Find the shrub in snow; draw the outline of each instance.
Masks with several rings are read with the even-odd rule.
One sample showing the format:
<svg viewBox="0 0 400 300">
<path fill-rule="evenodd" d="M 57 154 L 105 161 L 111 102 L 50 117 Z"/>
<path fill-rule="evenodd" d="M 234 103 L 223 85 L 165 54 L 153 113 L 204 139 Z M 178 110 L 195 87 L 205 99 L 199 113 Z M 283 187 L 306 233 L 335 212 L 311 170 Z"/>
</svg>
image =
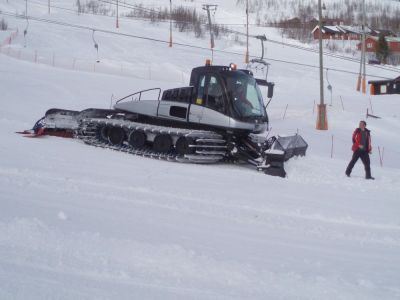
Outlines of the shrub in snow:
<svg viewBox="0 0 400 300">
<path fill-rule="evenodd" d="M 103 15 L 114 15 L 114 11 L 113 11 L 103 3 L 99 3 L 96 1 L 92 0 L 83 2 L 83 4 L 80 0 L 76 0 L 76 4 L 78 11 L 78 13 L 87 13 Z"/>
<path fill-rule="evenodd" d="M 4 31 L 8 29 L 8 25 L 6 21 L 5 21 L 3 17 L 0 22 L 0 30 Z"/>
<path fill-rule="evenodd" d="M 135 9 L 124 15 L 127 17 L 149 19 L 152 23 L 165 22 L 171 19 L 174 21 L 174 25 L 178 30 L 180 32 L 194 32 L 196 37 L 203 37 L 205 33 L 209 31 L 208 22 L 206 15 L 197 12 L 196 8 L 192 8 L 183 6 L 177 6 L 173 8 L 171 14 L 168 8 L 164 8 L 154 9 L 155 8 L 148 9 L 142 4 L 137 4 Z M 216 38 L 220 35 L 228 33 L 228 29 L 223 25 L 213 24 L 212 27 L 213 32 Z"/>
</svg>

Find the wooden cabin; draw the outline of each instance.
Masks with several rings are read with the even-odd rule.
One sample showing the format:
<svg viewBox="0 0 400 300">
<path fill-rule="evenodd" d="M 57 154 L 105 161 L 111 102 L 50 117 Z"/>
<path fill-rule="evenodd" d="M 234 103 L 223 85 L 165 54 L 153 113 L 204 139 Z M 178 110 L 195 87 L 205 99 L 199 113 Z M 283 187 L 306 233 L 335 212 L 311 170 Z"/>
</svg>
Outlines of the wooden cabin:
<svg viewBox="0 0 400 300">
<path fill-rule="evenodd" d="M 396 94 L 400 94 L 400 76 L 392 80 L 385 80 L 369 81 L 367 82 L 371 85 L 370 88 L 370 94 L 373 95 L 377 95 Z"/>
<path fill-rule="evenodd" d="M 390 53 L 395 54 L 400 54 L 400 38 L 398 37 L 385 37 L 386 40 L 388 44 L 389 50 Z M 377 49 L 379 37 L 373 36 L 367 36 L 366 40 L 365 41 L 366 48 L 366 52 L 370 52 L 375 53 Z M 362 44 L 363 43 L 359 43 L 357 46 L 358 50 L 361 50 Z"/>
<path fill-rule="evenodd" d="M 318 25 L 312 30 L 313 39 L 314 38 L 315 40 L 319 39 L 320 31 L 322 34 L 322 39 L 327 39 L 342 40 L 343 38 L 344 31 L 342 30 L 341 30 L 340 26 L 334 26 L 336 25 L 330 26 L 322 26 L 322 30 L 321 31 Z"/>
</svg>

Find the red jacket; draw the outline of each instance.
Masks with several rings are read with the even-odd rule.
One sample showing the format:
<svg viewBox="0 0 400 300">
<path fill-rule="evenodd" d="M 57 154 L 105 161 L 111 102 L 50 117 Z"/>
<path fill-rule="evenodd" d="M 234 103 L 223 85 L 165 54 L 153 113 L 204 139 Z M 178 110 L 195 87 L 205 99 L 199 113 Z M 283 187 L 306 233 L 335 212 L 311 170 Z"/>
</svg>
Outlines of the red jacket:
<svg viewBox="0 0 400 300">
<path fill-rule="evenodd" d="M 361 143 L 361 130 L 362 129 L 358 128 L 354 131 L 352 138 L 353 143 L 352 150 L 354 152 L 359 149 L 360 149 L 359 146 Z M 367 141 L 367 145 L 368 153 L 372 151 L 371 139 L 370 132 L 369 130 L 365 128 L 366 135 Z"/>
</svg>

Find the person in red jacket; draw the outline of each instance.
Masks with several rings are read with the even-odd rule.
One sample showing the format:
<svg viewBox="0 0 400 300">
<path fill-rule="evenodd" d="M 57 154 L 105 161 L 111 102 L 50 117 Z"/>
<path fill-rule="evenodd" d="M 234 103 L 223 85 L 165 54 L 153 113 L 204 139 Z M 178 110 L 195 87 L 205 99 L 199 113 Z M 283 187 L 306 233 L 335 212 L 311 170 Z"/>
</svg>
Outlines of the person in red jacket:
<svg viewBox="0 0 400 300">
<path fill-rule="evenodd" d="M 370 163 L 370 159 L 369 154 L 371 153 L 372 149 L 370 131 L 366 127 L 366 121 L 360 121 L 359 126 L 354 132 L 352 138 L 353 145 L 352 146 L 353 155 L 351 160 L 347 167 L 345 174 L 349 177 L 354 166 L 360 157 L 364 165 L 366 175 L 365 179 L 375 179 L 371 175 Z"/>
</svg>

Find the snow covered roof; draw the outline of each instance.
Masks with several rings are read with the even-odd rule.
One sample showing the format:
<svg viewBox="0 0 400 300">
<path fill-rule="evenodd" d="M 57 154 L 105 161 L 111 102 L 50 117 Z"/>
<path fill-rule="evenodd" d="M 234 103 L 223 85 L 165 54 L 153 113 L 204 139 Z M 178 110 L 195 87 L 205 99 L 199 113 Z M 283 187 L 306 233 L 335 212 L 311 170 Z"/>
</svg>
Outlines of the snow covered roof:
<svg viewBox="0 0 400 300">
<path fill-rule="evenodd" d="M 341 25 L 326 25 L 322 26 L 322 32 L 325 33 L 335 33 L 333 34 L 340 33 L 347 33 L 362 34 L 362 28 L 357 26 L 358 27 L 353 26 Z M 365 32 L 368 34 L 372 33 L 372 29 L 368 27 L 365 27 Z M 313 34 L 319 27 L 318 24 L 312 31 Z"/>
<path fill-rule="evenodd" d="M 380 84 L 395 83 L 400 82 L 400 76 L 396 78 L 391 80 L 390 79 L 386 80 L 373 80 L 367 82 L 370 84 Z"/>
<path fill-rule="evenodd" d="M 343 32 L 347 33 L 362 34 L 363 31 L 361 26 L 355 26 L 341 25 L 337 27 L 340 27 Z M 365 27 L 365 31 L 368 35 L 369 34 L 373 32 L 373 30 L 367 26 Z"/>
<path fill-rule="evenodd" d="M 326 25 L 322 26 L 322 30 L 320 30 L 324 33 L 331 33 L 335 34 L 338 33 L 342 33 L 345 32 L 341 30 L 339 26 L 331 25 L 333 26 L 324 26 Z M 312 31 L 313 34 L 319 28 L 318 24 Z"/>
<path fill-rule="evenodd" d="M 322 28 L 322 32 L 326 32 L 339 33 L 343 32 L 340 28 L 339 26 L 323 26 Z"/>
<path fill-rule="evenodd" d="M 400 44 L 400 37 L 385 37 L 386 41 L 389 42 L 399 42 Z M 370 36 L 370 35 L 366 38 L 372 39 L 376 41 L 380 40 L 379 39 L 379 37 L 375 36 Z"/>
<path fill-rule="evenodd" d="M 386 41 L 389 42 L 400 42 L 400 37 L 385 37 Z"/>
<path fill-rule="evenodd" d="M 375 29 L 372 31 L 378 35 L 383 34 L 387 36 L 389 35 L 393 35 L 393 32 L 391 30 L 385 29 Z"/>
<path fill-rule="evenodd" d="M 325 33 L 337 34 L 344 33 L 356 34 L 360 35 L 364 32 L 361 26 L 338 25 L 325 25 L 323 26 L 322 27 L 322 32 Z M 381 31 L 374 30 L 367 26 L 365 28 L 365 33 L 368 34 L 378 33 Z M 313 34 L 319 27 L 318 24 L 312 31 Z"/>
</svg>

